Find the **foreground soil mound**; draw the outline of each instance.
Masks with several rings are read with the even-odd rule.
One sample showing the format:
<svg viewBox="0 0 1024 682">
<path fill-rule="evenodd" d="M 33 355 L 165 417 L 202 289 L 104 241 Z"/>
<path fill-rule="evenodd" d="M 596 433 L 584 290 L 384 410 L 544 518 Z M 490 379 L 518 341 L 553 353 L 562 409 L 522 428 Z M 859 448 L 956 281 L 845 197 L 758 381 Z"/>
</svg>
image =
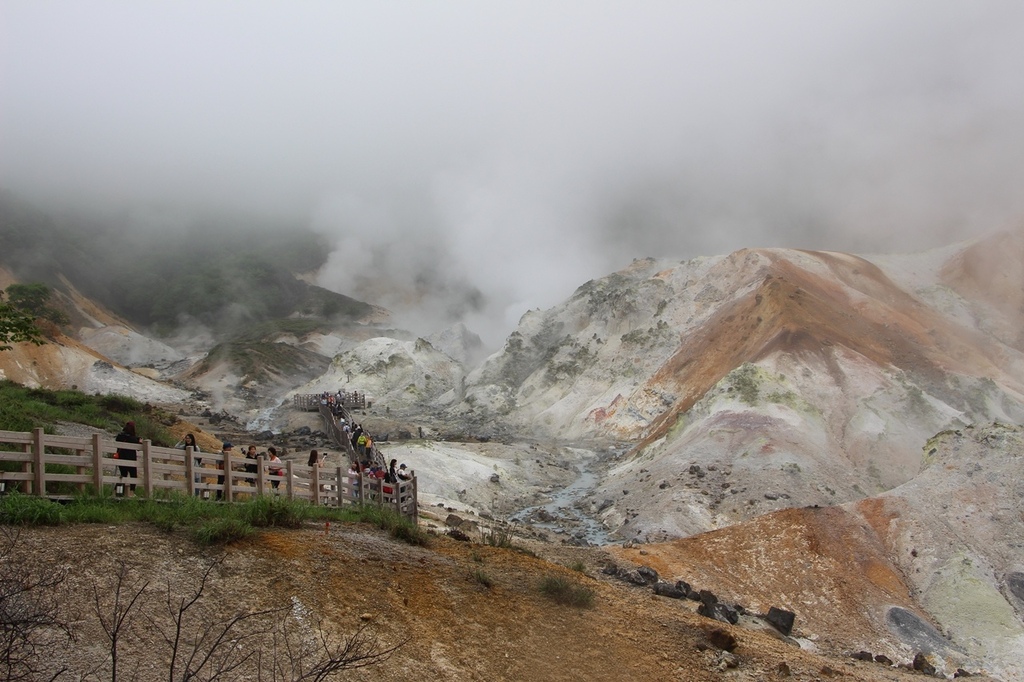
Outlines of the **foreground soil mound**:
<svg viewBox="0 0 1024 682">
<path fill-rule="evenodd" d="M 145 525 L 114 527 L 95 525 L 21 530 L 11 561 L 28 560 L 34 565 L 69 569 L 59 612 L 74 622 L 76 641 L 55 656 L 74 671 L 109 671 L 110 640 L 99 620 L 114 613 L 119 575 L 122 609 L 130 593 L 140 595 L 120 634 L 119 658 L 122 671 L 147 680 L 166 674 L 171 652 L 163 636 L 169 613 L 182 597 L 194 595 L 204 572 L 212 565 L 206 585 L 189 616 L 195 624 L 189 636 L 241 614 L 269 608 L 307 629 L 318 623 L 315 634 L 339 643 L 362 627 L 383 647 L 402 644 L 386 663 L 345 672 L 345 679 L 376 680 L 435 679 L 466 680 L 720 680 L 727 669 L 732 680 L 814 680 L 838 676 L 848 680 L 911 679 L 909 671 L 843 657 L 829 657 L 807 652 L 779 635 L 721 623 L 695 614 L 692 601 L 663 598 L 600 573 L 611 558 L 600 549 L 537 545 L 538 551 L 498 548 L 436 536 L 427 548 L 405 545 L 366 525 L 336 525 L 287 531 L 270 529 L 252 540 L 217 549 L 202 548 L 180 534 L 162 532 Z M 541 581 L 560 578 L 593 597 L 589 607 L 558 604 L 540 590 Z M 265 658 L 272 655 L 270 638 L 240 642 L 239 646 L 253 645 Z M 221 679 L 246 679 L 241 673 Z"/>
</svg>

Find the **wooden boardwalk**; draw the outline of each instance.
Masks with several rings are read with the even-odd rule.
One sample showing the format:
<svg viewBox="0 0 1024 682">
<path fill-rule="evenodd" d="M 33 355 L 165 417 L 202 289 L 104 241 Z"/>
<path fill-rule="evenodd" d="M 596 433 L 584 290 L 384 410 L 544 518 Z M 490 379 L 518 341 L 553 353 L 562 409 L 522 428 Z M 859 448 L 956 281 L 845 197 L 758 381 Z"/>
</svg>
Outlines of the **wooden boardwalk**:
<svg viewBox="0 0 1024 682">
<path fill-rule="evenodd" d="M 414 522 L 418 520 L 416 477 L 393 484 L 374 478 L 352 474 L 344 467 L 313 467 L 287 460 L 282 462 L 283 474 L 271 475 L 265 459 L 251 460 L 228 453 L 209 453 L 154 446 L 148 439 L 139 444 L 117 442 L 100 434 L 87 438 L 45 434 L 41 427 L 29 432 L 0 431 L 0 462 L 5 470 L 0 472 L 0 493 L 18 492 L 56 499 L 68 499 L 77 496 L 114 496 L 127 494 L 130 482 L 137 484 L 136 494 L 149 498 L 167 496 L 175 492 L 187 496 L 236 501 L 259 495 L 277 495 L 289 499 L 306 500 L 315 505 L 339 506 L 369 504 L 387 506 Z M 114 458 L 118 448 L 136 449 L 138 459 L 134 461 Z M 118 466 L 136 466 L 136 478 L 122 478 Z M 256 466 L 256 472 L 246 471 L 245 465 Z"/>
</svg>

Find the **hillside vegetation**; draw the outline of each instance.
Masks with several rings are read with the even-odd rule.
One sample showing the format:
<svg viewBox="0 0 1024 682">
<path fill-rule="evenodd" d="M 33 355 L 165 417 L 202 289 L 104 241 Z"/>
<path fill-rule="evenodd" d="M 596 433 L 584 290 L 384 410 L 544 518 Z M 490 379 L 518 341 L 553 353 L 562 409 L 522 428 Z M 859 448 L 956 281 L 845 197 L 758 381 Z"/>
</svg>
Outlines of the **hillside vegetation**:
<svg viewBox="0 0 1024 682">
<path fill-rule="evenodd" d="M 160 216 L 54 217 L 7 193 L 0 193 L 0 253 L 4 263 L 22 280 L 44 282 L 58 290 L 66 289 L 65 278 L 84 294 L 136 325 L 168 334 L 189 319 L 221 332 L 232 332 L 245 325 L 296 315 L 342 320 L 358 318 L 372 310 L 369 305 L 306 283 L 295 275 L 314 271 L 324 263 L 330 248 L 323 238 L 304 227 L 262 222 L 240 216 L 208 216 L 181 221 Z"/>
</svg>

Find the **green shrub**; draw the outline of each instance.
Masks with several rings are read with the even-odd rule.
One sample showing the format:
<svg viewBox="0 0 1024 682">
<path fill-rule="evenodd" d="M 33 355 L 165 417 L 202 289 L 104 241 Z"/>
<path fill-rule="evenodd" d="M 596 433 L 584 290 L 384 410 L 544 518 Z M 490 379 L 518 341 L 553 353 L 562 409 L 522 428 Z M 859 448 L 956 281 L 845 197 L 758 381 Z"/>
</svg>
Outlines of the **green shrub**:
<svg viewBox="0 0 1024 682">
<path fill-rule="evenodd" d="M 215 518 L 204 523 L 192 531 L 192 538 L 199 544 L 206 545 L 228 544 L 235 541 L 247 539 L 254 535 L 255 530 L 252 526 L 237 518 Z"/>
<path fill-rule="evenodd" d="M 514 532 L 512 528 L 508 526 L 502 526 L 491 528 L 482 532 L 482 539 L 486 545 L 508 549 L 513 547 Z"/>
<path fill-rule="evenodd" d="M 419 527 L 398 514 L 393 509 L 370 504 L 359 507 L 360 520 L 376 525 L 383 530 L 387 530 L 393 538 L 401 540 L 409 544 L 420 546 L 427 546 L 429 542 L 429 536 Z"/>
<path fill-rule="evenodd" d="M 248 523 L 257 527 L 277 527 L 296 528 L 301 527 L 308 516 L 309 504 L 303 501 L 288 500 L 284 498 L 272 496 L 258 496 L 243 505 L 241 509 L 242 518 Z"/>
<path fill-rule="evenodd" d="M 589 588 L 576 584 L 563 576 L 547 576 L 541 580 L 539 587 L 540 592 L 559 604 L 581 608 L 589 608 L 593 606 L 594 598 L 594 592 Z"/>
<path fill-rule="evenodd" d="M 0 498 L 0 523 L 7 525 L 59 525 L 66 520 L 61 506 L 44 498 L 14 493 Z"/>
<path fill-rule="evenodd" d="M 480 584 L 489 589 L 493 587 L 493 581 L 483 570 L 478 568 L 471 572 L 471 578 Z"/>
<path fill-rule="evenodd" d="M 131 520 L 131 515 L 125 510 L 123 505 L 109 500 L 96 499 L 88 500 L 83 499 L 73 504 L 69 504 L 64 509 L 66 518 L 69 523 L 89 523 L 120 524 Z"/>
<path fill-rule="evenodd" d="M 582 560 L 577 560 L 566 566 L 570 569 L 579 573 L 586 574 L 586 565 Z"/>
</svg>

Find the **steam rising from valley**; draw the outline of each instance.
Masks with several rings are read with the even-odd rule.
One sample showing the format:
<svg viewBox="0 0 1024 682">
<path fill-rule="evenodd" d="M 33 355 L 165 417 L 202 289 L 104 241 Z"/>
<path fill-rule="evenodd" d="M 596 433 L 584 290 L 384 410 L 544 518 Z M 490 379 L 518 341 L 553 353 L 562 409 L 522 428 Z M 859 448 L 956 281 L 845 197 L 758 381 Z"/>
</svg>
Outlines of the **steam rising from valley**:
<svg viewBox="0 0 1024 682">
<path fill-rule="evenodd" d="M 87 6 L 11 1 L 0 7 L 0 148 L 0 185 L 46 206 L 117 213 L 132 229 L 163 229 L 177 221 L 195 224 L 211 213 L 234 213 L 281 225 L 314 229 L 328 239 L 332 252 L 315 279 L 325 287 L 397 311 L 397 322 L 425 334 L 462 319 L 496 346 L 525 310 L 554 305 L 583 283 L 646 255 L 686 258 L 755 246 L 787 246 L 857 252 L 912 251 L 1019 225 L 1024 208 L 1024 84 L 1016 70 L 1024 60 L 1024 7 L 1015 2 L 707 3 L 354 3 L 248 4 L 242 9 L 190 2 L 162 5 L 97 2 Z"/>
</svg>

